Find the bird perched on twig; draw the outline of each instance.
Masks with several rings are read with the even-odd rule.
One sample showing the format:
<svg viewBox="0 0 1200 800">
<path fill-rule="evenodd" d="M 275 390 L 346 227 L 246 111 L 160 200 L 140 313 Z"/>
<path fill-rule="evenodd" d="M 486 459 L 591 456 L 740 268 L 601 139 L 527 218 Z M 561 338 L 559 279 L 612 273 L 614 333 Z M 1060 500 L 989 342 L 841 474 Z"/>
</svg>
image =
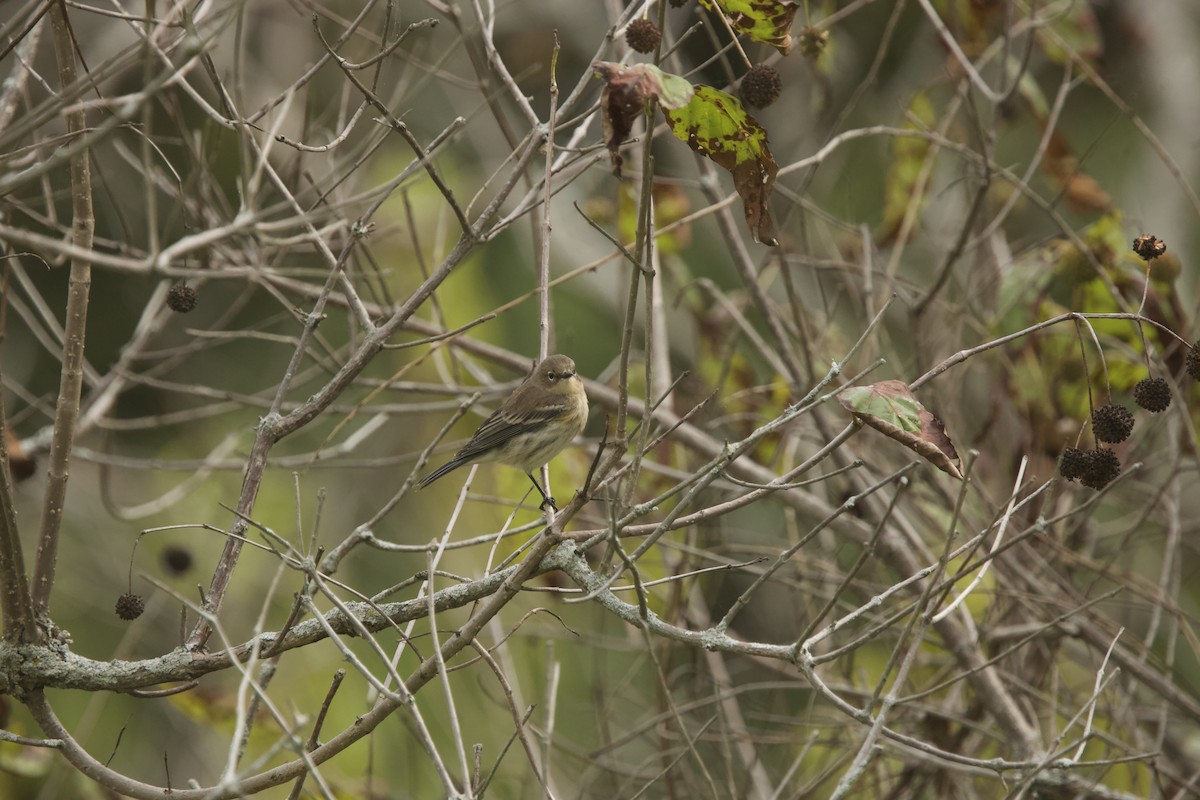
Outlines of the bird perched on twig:
<svg viewBox="0 0 1200 800">
<path fill-rule="evenodd" d="M 424 478 L 419 485 L 421 489 L 448 473 L 467 464 L 496 461 L 519 468 L 528 476 L 543 498 L 542 507 L 557 508 L 553 497 L 547 495 L 533 475 L 533 471 L 543 466 L 566 447 L 584 428 L 588 413 L 587 397 L 572 359 L 564 355 L 552 355 L 541 361 L 495 412 L 488 417 L 451 460 Z"/>
</svg>

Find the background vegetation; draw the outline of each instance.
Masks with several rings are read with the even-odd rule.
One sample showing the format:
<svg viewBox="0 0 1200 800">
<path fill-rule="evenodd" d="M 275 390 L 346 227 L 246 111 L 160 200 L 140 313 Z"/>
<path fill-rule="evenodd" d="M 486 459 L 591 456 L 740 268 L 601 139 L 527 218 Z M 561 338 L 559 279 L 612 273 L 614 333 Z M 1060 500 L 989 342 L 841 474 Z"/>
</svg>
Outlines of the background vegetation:
<svg viewBox="0 0 1200 800">
<path fill-rule="evenodd" d="M 786 3 L 768 20 L 746 4 L 467 2 L 95 4 L 0 1 L 0 371 L 7 471 L 0 489 L 0 796 L 18 798 L 199 797 L 1197 797 L 1200 777 L 1196 392 L 1187 362 L 1196 336 L 1200 154 L 1195 141 L 1200 12 L 1189 2 L 927 0 Z M 549 477 L 561 511 L 542 517 L 519 471 L 488 465 L 413 491 L 547 351 L 574 357 L 594 408 L 584 439 L 552 462 Z M 721 114 L 659 106 L 655 91 L 603 104 L 595 63 L 642 64 L 730 93 Z M 1090 411 L 1110 402 L 1134 411 L 1133 435 L 1112 446 L 1121 474 L 1097 490 L 1056 474 L 1064 448 L 1094 449 Z M 733 100 L 752 64 L 777 70 L 781 96 L 762 109 Z M 1132 389 L 1144 377 L 1165 379 L 1171 406 L 1156 414 L 1134 407 Z M 663 39 L 646 54 L 630 50 L 624 31 L 637 18 L 655 22 Z M 709 153 L 724 140 L 740 159 L 767 138 L 751 179 Z M 927 427 L 890 440 L 870 426 L 917 420 Z M 621 102 L 633 130 L 614 141 L 605 126 Z M 1141 259 L 1130 242 L 1150 233 L 1167 251 Z M 606 143 L 623 156 L 618 179 Z"/>
</svg>

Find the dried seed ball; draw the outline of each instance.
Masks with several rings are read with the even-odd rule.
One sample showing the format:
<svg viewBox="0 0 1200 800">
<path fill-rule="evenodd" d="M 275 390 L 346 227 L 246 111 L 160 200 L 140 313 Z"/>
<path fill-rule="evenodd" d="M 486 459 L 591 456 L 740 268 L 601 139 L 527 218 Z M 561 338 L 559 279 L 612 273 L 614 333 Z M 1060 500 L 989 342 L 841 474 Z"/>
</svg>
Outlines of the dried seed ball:
<svg viewBox="0 0 1200 800">
<path fill-rule="evenodd" d="M 162 558 L 162 562 L 167 572 L 176 575 L 182 575 L 190 569 L 193 561 L 191 554 L 187 549 L 177 546 L 169 546 L 163 551 Z"/>
<path fill-rule="evenodd" d="M 191 311 L 196 307 L 197 301 L 197 294 L 196 290 L 185 283 L 179 283 L 174 285 L 169 289 L 166 302 L 169 308 L 178 313 L 187 313 Z"/>
<path fill-rule="evenodd" d="M 1133 395 L 1135 403 L 1140 407 L 1153 413 L 1161 412 L 1168 408 L 1171 402 L 1171 394 L 1169 386 L 1166 380 L 1160 377 L 1148 377 L 1141 380 L 1134 386 Z"/>
<path fill-rule="evenodd" d="M 1197 341 L 1189 350 L 1186 356 L 1185 363 L 1186 370 L 1188 374 L 1193 380 L 1200 381 L 1200 341 Z"/>
<path fill-rule="evenodd" d="M 1183 270 L 1182 264 L 1177 253 L 1166 253 L 1146 263 L 1153 281 L 1165 284 L 1172 284 L 1179 278 Z"/>
<path fill-rule="evenodd" d="M 1069 447 L 1064 449 L 1059 461 L 1059 471 L 1063 478 L 1069 481 L 1074 481 L 1083 476 L 1089 464 L 1089 457 L 1087 452 L 1079 448 Z"/>
<path fill-rule="evenodd" d="M 775 68 L 764 64 L 758 64 L 751 68 L 742 79 L 740 86 L 741 94 L 749 104 L 758 108 L 764 108 L 772 104 L 779 98 L 782 88 L 782 79 Z"/>
<path fill-rule="evenodd" d="M 1132 413 L 1123 406 L 1115 404 L 1107 404 L 1094 409 L 1092 416 L 1093 434 L 1098 441 L 1108 443 L 1119 443 L 1128 438 L 1134 425 L 1134 419 Z"/>
<path fill-rule="evenodd" d="M 627 28 L 625 36 L 627 44 L 634 50 L 640 53 L 651 53 L 658 47 L 661 41 L 661 33 L 658 28 L 651 20 L 644 18 L 635 19 Z"/>
<path fill-rule="evenodd" d="M 1112 449 L 1102 447 L 1089 451 L 1087 467 L 1084 474 L 1081 478 L 1081 483 L 1086 487 L 1099 490 L 1116 478 L 1120 472 L 1120 461 Z"/>
<path fill-rule="evenodd" d="M 124 620 L 129 621 L 136 619 L 144 612 L 144 600 L 138 595 L 131 593 L 124 593 L 118 599 L 115 610 L 118 617 Z"/>
<path fill-rule="evenodd" d="M 1152 235 L 1146 234 L 1133 239 L 1132 248 L 1135 253 L 1144 260 L 1148 261 L 1162 255 L 1166 252 L 1166 243 Z"/>
</svg>

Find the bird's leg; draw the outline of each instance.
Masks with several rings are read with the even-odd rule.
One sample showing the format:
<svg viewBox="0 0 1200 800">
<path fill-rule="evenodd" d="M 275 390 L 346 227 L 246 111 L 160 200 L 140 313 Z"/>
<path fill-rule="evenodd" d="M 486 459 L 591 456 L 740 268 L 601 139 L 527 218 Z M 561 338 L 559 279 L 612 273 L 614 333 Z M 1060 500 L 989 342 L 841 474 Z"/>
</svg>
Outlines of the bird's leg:
<svg viewBox="0 0 1200 800">
<path fill-rule="evenodd" d="M 531 472 L 528 472 L 527 475 L 543 499 L 542 503 L 539 505 L 539 509 L 544 511 L 548 505 L 557 513 L 558 509 L 554 498 L 546 494 Z"/>
</svg>

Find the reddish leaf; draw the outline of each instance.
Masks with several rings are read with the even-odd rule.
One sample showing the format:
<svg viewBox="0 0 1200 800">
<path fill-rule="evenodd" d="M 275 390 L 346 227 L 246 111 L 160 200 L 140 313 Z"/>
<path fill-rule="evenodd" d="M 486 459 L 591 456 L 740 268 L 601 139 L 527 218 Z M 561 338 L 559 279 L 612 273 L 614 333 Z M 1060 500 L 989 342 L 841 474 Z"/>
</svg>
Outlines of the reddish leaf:
<svg viewBox="0 0 1200 800">
<path fill-rule="evenodd" d="M 5 442 L 8 458 L 8 465 L 10 472 L 10 476 L 14 483 L 20 482 L 32 476 L 36 470 L 36 461 L 25 453 L 21 446 L 20 441 L 12 431 L 6 428 L 4 432 Z"/>
<path fill-rule="evenodd" d="M 903 381 L 889 380 L 866 386 L 848 388 L 837 395 L 839 403 L 865 424 L 896 440 L 932 463 L 941 470 L 961 480 L 963 476 L 955 463 L 959 458 L 953 444 L 947 435 L 942 422 L 922 405 Z"/>
</svg>

